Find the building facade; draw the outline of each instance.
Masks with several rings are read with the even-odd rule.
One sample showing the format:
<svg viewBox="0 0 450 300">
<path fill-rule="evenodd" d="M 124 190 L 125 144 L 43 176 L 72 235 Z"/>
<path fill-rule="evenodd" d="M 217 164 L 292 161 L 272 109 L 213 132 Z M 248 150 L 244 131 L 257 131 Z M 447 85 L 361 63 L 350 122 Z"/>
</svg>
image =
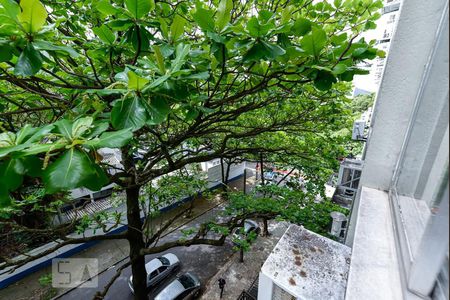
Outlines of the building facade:
<svg viewBox="0 0 450 300">
<path fill-rule="evenodd" d="M 304 228 L 290 227 L 262 267 L 260 274 L 258 299 L 346 299 L 350 300 L 367 299 L 449 299 L 449 179 L 448 175 L 449 159 L 449 39 L 448 0 L 423 1 L 419 0 L 408 0 L 403 3 L 399 14 L 391 18 L 386 11 L 387 19 L 398 23 L 393 39 L 388 33 L 386 37 L 391 43 L 375 103 L 366 146 L 362 159 L 361 175 L 354 199 L 345 241 L 347 248 L 337 247 L 334 241 L 319 237 L 311 238 Z M 316 254 L 318 249 L 328 249 L 320 259 Z M 304 264 L 302 259 L 305 255 L 314 259 Z M 335 278 L 336 274 L 342 274 L 345 278 Z M 386 1 L 393 4 L 398 2 Z"/>
<path fill-rule="evenodd" d="M 387 57 L 389 53 L 391 42 L 395 32 L 399 17 L 400 11 L 400 7 L 402 0 L 384 0 L 384 6 L 380 11 L 381 17 L 376 21 L 377 28 L 371 31 L 367 32 L 364 36 L 366 40 L 370 40 L 375 39 L 376 41 L 377 48 L 384 51 Z M 355 86 L 355 90 L 354 94 L 359 94 L 358 90 L 370 92 L 376 92 L 379 87 L 383 73 L 386 60 L 386 58 L 377 57 L 377 58 L 369 62 L 363 64 L 361 67 L 369 71 L 369 75 L 359 76 L 355 76 L 354 84 Z"/>
</svg>

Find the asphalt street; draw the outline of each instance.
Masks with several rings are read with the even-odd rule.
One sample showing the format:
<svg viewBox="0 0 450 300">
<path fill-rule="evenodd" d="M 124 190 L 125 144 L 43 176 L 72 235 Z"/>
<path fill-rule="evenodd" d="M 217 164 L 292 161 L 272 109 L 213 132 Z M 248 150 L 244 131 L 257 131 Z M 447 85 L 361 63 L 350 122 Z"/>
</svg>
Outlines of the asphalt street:
<svg viewBox="0 0 450 300">
<path fill-rule="evenodd" d="M 203 286 L 214 275 L 233 253 L 231 242 L 227 239 L 225 245 L 220 247 L 203 245 L 198 245 L 187 247 L 177 247 L 161 253 L 146 256 L 146 262 L 156 257 L 169 252 L 177 255 L 181 263 L 181 267 L 177 274 L 186 272 L 191 272 L 197 275 L 200 279 Z M 125 262 L 112 267 L 98 276 L 98 288 L 83 288 L 82 285 L 57 299 L 81 299 L 85 300 L 92 299 L 97 291 L 102 291 L 104 287 L 116 273 L 116 269 Z M 119 277 L 110 288 L 105 299 L 119 300 L 133 299 L 133 296 L 128 286 L 128 279 L 131 274 L 131 267 L 124 269 Z M 211 210 L 164 237 L 160 240 L 159 244 L 170 241 L 177 240 L 182 237 L 181 229 L 185 229 L 197 227 L 202 223 L 215 218 L 221 213 L 223 207 L 219 206 Z M 149 293 L 149 299 L 153 299 L 160 290 L 174 279 L 176 274 L 174 274 L 162 282 Z"/>
</svg>

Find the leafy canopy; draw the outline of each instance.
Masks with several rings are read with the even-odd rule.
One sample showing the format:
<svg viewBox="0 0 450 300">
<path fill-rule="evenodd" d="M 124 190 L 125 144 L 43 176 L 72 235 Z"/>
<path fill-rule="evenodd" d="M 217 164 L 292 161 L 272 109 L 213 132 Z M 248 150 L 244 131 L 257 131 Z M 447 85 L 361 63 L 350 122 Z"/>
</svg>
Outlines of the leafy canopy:
<svg viewBox="0 0 450 300">
<path fill-rule="evenodd" d="M 361 61 L 384 55 L 374 47 L 374 41 L 367 42 L 357 37 L 362 31 L 373 28 L 382 1 L 352 0 L 314 3 L 306 0 L 288 1 L 198 1 L 163 2 L 146 0 L 78 1 L 0 0 L 0 122 L 0 173 L 4 179 L 0 184 L 0 207 L 9 206 L 21 198 L 19 188 L 22 181 L 32 178 L 50 194 L 79 187 L 97 190 L 111 181 L 123 186 L 142 185 L 154 178 L 178 169 L 189 163 L 204 161 L 223 155 L 238 155 L 267 148 L 266 144 L 257 142 L 272 132 L 296 132 L 301 150 L 306 150 L 316 139 L 314 132 L 329 132 L 343 124 L 338 116 L 343 107 L 342 100 L 354 75 L 366 73 L 355 66 Z M 120 174 L 115 176 L 107 172 L 107 166 L 101 164 L 98 149 L 103 147 L 122 148 L 124 168 Z M 131 158 L 135 149 L 148 149 L 144 161 L 134 166 Z M 315 148 L 309 148 L 307 158 L 321 153 Z M 334 149 L 323 151 L 331 157 Z M 250 137 L 256 144 L 244 142 Z"/>
</svg>

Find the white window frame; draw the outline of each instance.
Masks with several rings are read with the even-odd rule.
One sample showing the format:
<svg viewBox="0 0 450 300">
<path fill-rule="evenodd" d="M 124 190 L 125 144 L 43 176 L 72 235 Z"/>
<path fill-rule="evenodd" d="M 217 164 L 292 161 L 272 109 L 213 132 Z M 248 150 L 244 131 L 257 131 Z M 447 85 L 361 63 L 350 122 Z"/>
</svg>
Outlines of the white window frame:
<svg viewBox="0 0 450 300">
<path fill-rule="evenodd" d="M 436 284 L 440 272 L 446 257 L 448 260 L 449 238 L 449 191 L 448 174 L 440 186 L 440 192 L 434 194 L 439 198 L 439 204 L 437 213 L 431 215 L 427 222 L 415 252 L 413 253 L 411 245 L 411 235 L 409 238 L 406 227 L 406 223 L 412 218 L 421 218 L 417 210 L 405 210 L 400 203 L 396 187 L 399 179 L 402 165 L 412 132 L 413 127 L 427 81 L 429 80 L 430 70 L 434 60 L 438 42 L 448 26 L 448 1 L 442 16 L 436 38 L 436 43 L 430 56 L 424 72 L 421 85 L 415 101 L 407 132 L 399 156 L 390 186 L 389 193 L 392 214 L 394 219 L 394 230 L 396 237 L 397 251 L 400 259 L 401 275 L 404 284 L 408 291 L 422 298 L 428 298 Z M 448 138 L 448 126 L 447 133 L 444 138 Z"/>
</svg>

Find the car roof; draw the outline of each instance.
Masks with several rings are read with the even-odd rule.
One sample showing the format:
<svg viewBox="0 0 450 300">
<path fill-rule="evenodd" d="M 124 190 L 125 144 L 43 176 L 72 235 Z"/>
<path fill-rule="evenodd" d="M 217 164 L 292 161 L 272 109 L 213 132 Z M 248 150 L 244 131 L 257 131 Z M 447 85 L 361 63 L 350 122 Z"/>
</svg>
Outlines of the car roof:
<svg viewBox="0 0 450 300">
<path fill-rule="evenodd" d="M 164 288 L 155 298 L 155 300 L 167 300 L 176 298 L 179 295 L 186 289 L 184 287 L 177 278 Z"/>
<path fill-rule="evenodd" d="M 147 263 L 146 263 L 145 267 L 147 274 L 149 274 L 157 269 L 162 265 L 161 261 L 157 258 L 155 258 Z"/>
</svg>

